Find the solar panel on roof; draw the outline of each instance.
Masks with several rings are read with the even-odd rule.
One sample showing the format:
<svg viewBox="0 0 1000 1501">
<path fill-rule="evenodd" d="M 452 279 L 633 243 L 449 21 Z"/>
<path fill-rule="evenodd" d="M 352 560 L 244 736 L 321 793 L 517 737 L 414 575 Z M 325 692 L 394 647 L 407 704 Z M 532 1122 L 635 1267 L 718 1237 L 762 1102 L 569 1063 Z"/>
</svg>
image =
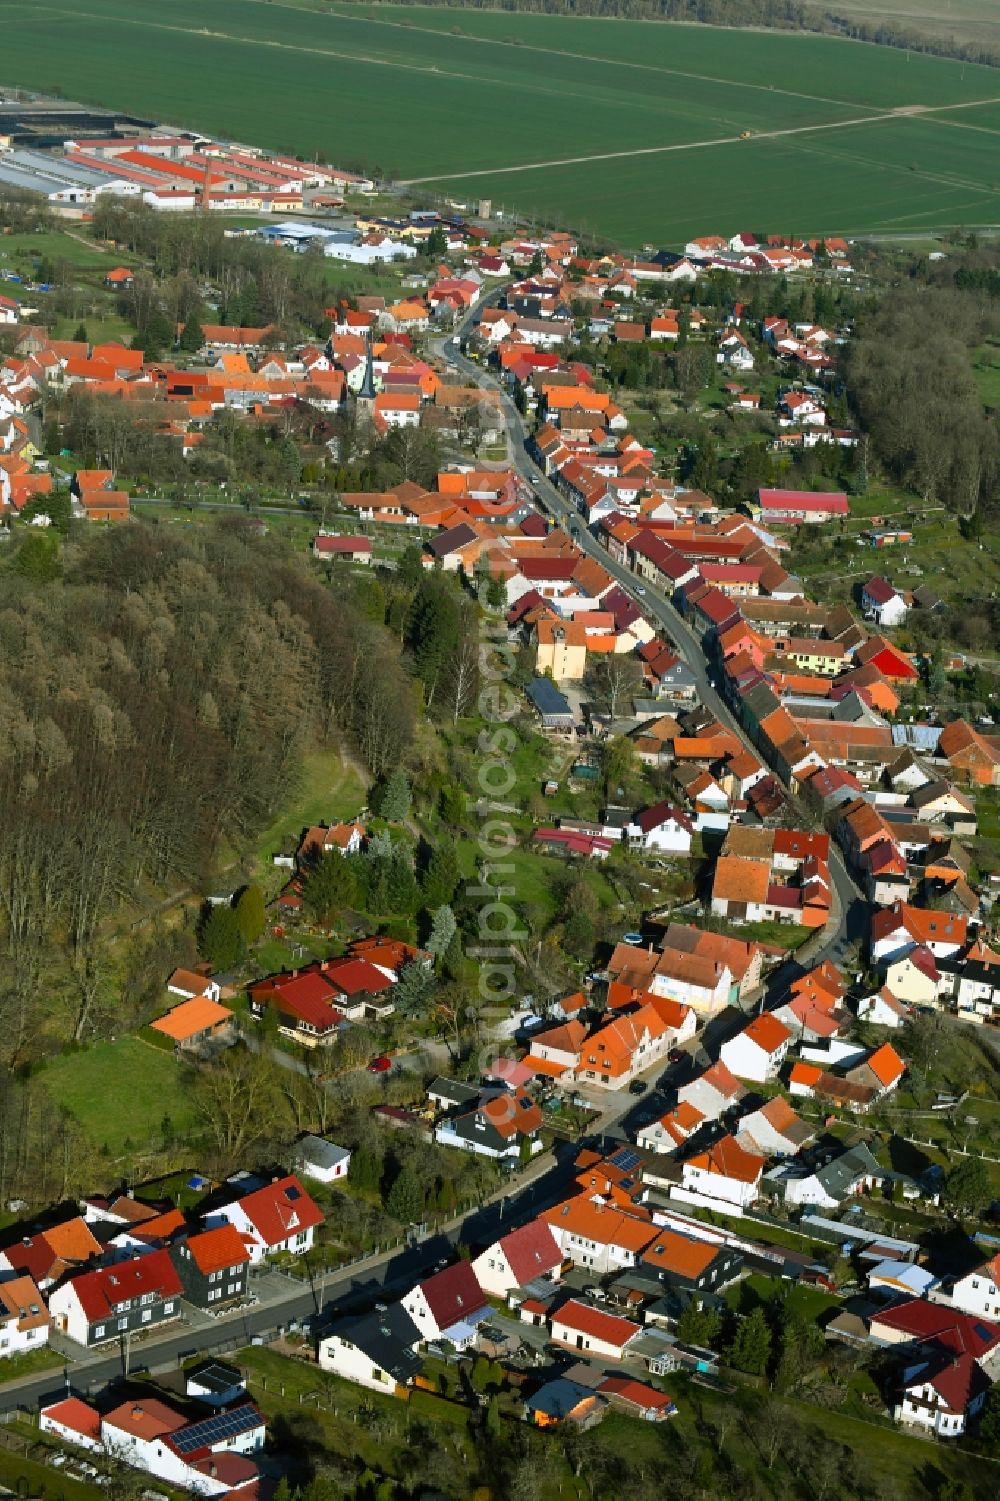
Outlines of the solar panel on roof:
<svg viewBox="0 0 1000 1501">
<path fill-rule="evenodd" d="M 233 1437 L 258 1425 L 260 1420 L 255 1408 L 244 1406 L 226 1412 L 222 1412 L 190 1425 L 174 1434 L 171 1439 L 178 1451 L 183 1454 L 211 1445 L 225 1438 Z"/>
<path fill-rule="evenodd" d="M 619 1148 L 609 1159 L 612 1164 L 626 1171 L 637 1165 L 641 1160 L 640 1154 L 630 1147 Z"/>
</svg>

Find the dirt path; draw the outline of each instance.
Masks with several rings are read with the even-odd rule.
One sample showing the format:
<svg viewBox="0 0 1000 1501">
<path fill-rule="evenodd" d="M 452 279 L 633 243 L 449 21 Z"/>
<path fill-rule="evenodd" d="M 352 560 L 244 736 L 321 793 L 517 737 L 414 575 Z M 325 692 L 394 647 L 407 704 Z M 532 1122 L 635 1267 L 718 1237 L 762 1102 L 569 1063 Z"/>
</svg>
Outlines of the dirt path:
<svg viewBox="0 0 1000 1501">
<path fill-rule="evenodd" d="M 63 233 L 87 248 L 103 254 L 110 254 L 108 247 L 98 244 L 95 240 L 88 239 L 78 233 L 68 229 L 64 229 Z"/>
<path fill-rule="evenodd" d="M 744 138 L 738 134 L 690 142 L 601 153 L 529 163 L 513 166 L 445 173 L 413 179 L 401 180 L 398 186 L 407 187 L 442 181 L 494 176 L 616 159 L 638 157 L 701 149 L 742 142 Z M 971 108 L 1000 103 L 1000 99 L 993 98 L 974 101 L 967 104 L 935 107 L 906 106 L 872 115 L 859 116 L 846 120 L 770 130 L 755 131 L 750 139 L 757 141 L 829 132 L 902 118 L 921 118 L 939 113 L 944 109 Z M 991 196 L 992 190 L 984 186 L 976 190 Z M 942 178 L 933 178 L 948 185 L 955 185 Z M 970 188 L 978 185 L 962 183 Z"/>
</svg>

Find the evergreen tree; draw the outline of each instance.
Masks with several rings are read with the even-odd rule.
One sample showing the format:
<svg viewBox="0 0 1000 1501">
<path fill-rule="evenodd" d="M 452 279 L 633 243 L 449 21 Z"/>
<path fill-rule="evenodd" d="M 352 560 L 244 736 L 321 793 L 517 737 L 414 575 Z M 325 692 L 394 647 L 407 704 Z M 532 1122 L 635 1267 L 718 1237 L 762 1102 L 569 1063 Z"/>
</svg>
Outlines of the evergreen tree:
<svg viewBox="0 0 1000 1501">
<path fill-rule="evenodd" d="M 413 655 L 416 671 L 424 685 L 426 704 L 431 706 L 443 675 L 457 653 L 460 640 L 460 623 L 459 596 L 451 583 L 445 576 L 425 573 L 416 591 L 407 620 L 406 642 Z"/>
<path fill-rule="evenodd" d="M 446 904 L 438 908 L 433 914 L 432 929 L 426 945 L 427 950 L 436 959 L 441 959 L 448 950 L 457 932 L 457 921 L 451 907 Z"/>
<path fill-rule="evenodd" d="M 382 1170 L 382 1157 L 374 1147 L 366 1144 L 361 1146 L 352 1153 L 348 1174 L 349 1179 L 360 1189 L 371 1191 L 378 1191 L 380 1185 Z"/>
<path fill-rule="evenodd" d="M 387 1213 L 401 1224 L 409 1225 L 418 1221 L 422 1217 L 423 1199 L 419 1184 L 415 1176 L 409 1168 L 404 1166 L 398 1173 L 393 1182 L 387 1196 L 385 1205 Z"/>
<path fill-rule="evenodd" d="M 402 969 L 391 994 L 397 1011 L 404 1016 L 415 1016 L 423 1013 L 434 990 L 436 983 L 432 968 L 426 961 L 417 959 L 409 962 Z"/>
<path fill-rule="evenodd" d="M 256 943 L 263 933 L 266 925 L 266 914 L 263 894 L 258 885 L 252 884 L 247 886 L 241 894 L 235 908 L 238 927 L 244 943 L 249 947 Z"/>
<path fill-rule="evenodd" d="M 392 771 L 378 795 L 375 811 L 389 822 L 401 823 L 405 820 L 410 810 L 412 798 L 409 780 L 403 770 L 398 767 Z"/>
<path fill-rule="evenodd" d="M 230 905 L 219 904 L 208 907 L 200 924 L 197 937 L 199 951 L 203 958 L 217 971 L 229 970 L 239 963 L 244 956 L 245 948 L 236 911 Z"/>
<path fill-rule="evenodd" d="M 564 926 L 564 946 L 573 957 L 582 960 L 588 958 L 593 951 L 596 939 L 594 923 L 589 914 L 580 908 L 571 913 Z"/>
<path fill-rule="evenodd" d="M 306 879 L 303 888 L 303 900 L 314 920 L 324 927 L 329 927 L 343 908 L 353 906 L 358 899 L 357 857 L 344 857 L 332 853 L 318 858 Z"/>
<path fill-rule="evenodd" d="M 717 1311 L 709 1307 L 699 1308 L 691 1302 L 682 1312 L 677 1325 L 677 1335 L 680 1340 L 706 1348 L 711 1348 L 721 1332 L 721 1318 Z"/>
<path fill-rule="evenodd" d="M 75 342 L 77 342 L 89 345 L 89 338 L 87 329 L 85 324 L 81 322 L 76 331 L 73 337 Z"/>
<path fill-rule="evenodd" d="M 490 1398 L 487 1406 L 485 1420 L 486 1431 L 495 1438 L 501 1435 L 503 1431 L 503 1421 L 501 1416 L 498 1397 L 495 1393 Z"/>
<path fill-rule="evenodd" d="M 963 1159 L 948 1173 L 945 1186 L 945 1199 L 958 1215 L 978 1216 L 991 1201 L 993 1196 L 988 1172 L 981 1157 L 970 1156 Z"/>
<path fill-rule="evenodd" d="M 737 1369 L 753 1375 L 763 1375 L 766 1371 L 771 1352 L 772 1338 L 771 1331 L 762 1308 L 758 1307 L 741 1320 L 727 1354 L 728 1361 Z"/>
<path fill-rule="evenodd" d="M 486 592 L 486 604 L 493 609 L 500 609 L 507 603 L 507 596 L 505 584 L 500 578 L 491 577 L 487 583 Z"/>
<path fill-rule="evenodd" d="M 460 874 L 454 842 L 444 838 L 437 844 L 430 857 L 422 881 L 424 902 L 429 912 L 451 901 L 459 882 Z"/>
<path fill-rule="evenodd" d="M 416 912 L 421 904 L 421 892 L 414 872 L 411 852 L 406 845 L 397 844 L 389 861 L 386 882 L 388 909 L 395 914 L 410 915 Z"/>
<path fill-rule="evenodd" d="M 179 344 L 180 349 L 186 353 L 195 354 L 199 352 L 204 344 L 205 340 L 202 326 L 196 315 L 192 314 L 186 321 L 180 337 Z"/>
<path fill-rule="evenodd" d="M 403 550 L 397 561 L 395 576 L 406 588 L 416 590 L 424 576 L 425 571 L 423 565 L 421 549 L 415 543 L 409 543 Z"/>
<path fill-rule="evenodd" d="M 440 809 L 442 818 L 450 825 L 458 827 L 464 823 L 467 811 L 467 800 L 465 792 L 457 784 L 450 784 L 443 789 L 441 796 Z"/>
<path fill-rule="evenodd" d="M 1000 1386 L 993 1386 L 987 1395 L 986 1401 L 980 1424 L 979 1433 L 980 1438 L 995 1452 L 1000 1451 Z"/>
</svg>

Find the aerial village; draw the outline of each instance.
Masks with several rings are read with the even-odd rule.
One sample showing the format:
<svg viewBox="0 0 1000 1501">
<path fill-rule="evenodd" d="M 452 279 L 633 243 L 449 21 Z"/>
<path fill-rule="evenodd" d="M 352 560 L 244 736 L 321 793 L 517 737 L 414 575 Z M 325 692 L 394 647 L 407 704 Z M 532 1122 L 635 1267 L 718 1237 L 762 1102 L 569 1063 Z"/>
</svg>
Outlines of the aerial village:
<svg viewBox="0 0 1000 1501">
<path fill-rule="evenodd" d="M 50 525 L 46 501 L 68 479 L 75 520 L 128 525 L 140 500 L 112 467 L 63 473 L 39 440 L 40 418 L 53 396 L 113 400 L 195 464 L 221 413 L 272 427 L 293 407 L 357 420 L 375 440 L 402 428 L 432 433 L 453 455 L 431 483 L 335 492 L 310 543 L 325 575 L 398 567 L 401 547 L 478 601 L 522 665 L 517 703 L 551 760 L 523 848 L 572 872 L 628 866 L 664 897 L 577 963 L 578 984 L 558 995 L 519 994 L 480 1050 L 440 1052 L 432 1078 L 413 1072 L 410 1102 L 372 1107 L 384 1127 L 490 1166 L 500 1186 L 478 1200 L 471 1239 L 458 1206 L 357 1258 L 373 1276 L 351 1283 L 351 1261 L 325 1253 L 362 1154 L 315 1130 L 269 1170 L 248 1163 L 219 1181 L 193 1167 L 176 1195 L 129 1182 L 71 1205 L 21 1204 L 0 1236 L 0 1363 L 50 1349 L 66 1383 L 22 1378 L 45 1463 L 99 1481 L 118 1460 L 182 1491 L 253 1498 L 274 1488 L 267 1380 L 233 1351 L 267 1345 L 287 1365 L 411 1404 L 422 1391 L 464 1400 L 452 1373 L 488 1365 L 503 1417 L 548 1432 L 593 1429 L 616 1413 L 653 1424 L 679 1421 L 692 1392 L 726 1395 L 799 1362 L 841 1386 L 860 1412 L 941 1442 L 972 1442 L 1000 1407 L 1000 1258 L 988 1225 L 996 1194 L 995 1105 L 980 1073 L 961 1082 L 940 1060 L 990 1053 L 1000 1012 L 1000 953 L 993 947 L 999 874 L 970 849 L 1000 784 L 1000 737 L 989 723 L 938 711 L 922 656 L 903 644 L 907 622 L 944 607 L 931 587 L 896 587 L 890 558 L 912 533 L 873 521 L 854 531 L 848 491 L 759 484 L 735 507 L 669 471 L 658 446 L 633 432 L 631 395 L 601 378 L 579 348 L 702 350 L 726 414 L 770 414 L 775 462 L 820 450 L 850 459 L 865 436 L 842 420 L 835 362 L 850 330 L 701 295 L 721 275 L 848 281 L 857 271 L 847 241 L 710 235 L 648 258 L 584 254 L 570 233 L 521 235 L 441 209 L 377 215 L 361 210 L 349 234 L 296 220 L 246 230 L 288 257 L 318 245 L 326 258 L 393 267 L 400 290 L 325 307 L 326 334 L 290 343 L 276 326 L 178 325 L 162 358 L 117 343 L 55 338 L 26 310 L 43 292 L 23 285 L 0 297 L 0 324 L 12 341 L 0 372 L 0 494 L 7 528 Z M 354 1066 L 399 1081 L 415 993 L 433 977 L 433 950 L 375 929 L 357 932 L 339 955 L 234 978 L 204 963 L 166 975 L 156 1045 L 210 1068 L 246 1036 L 335 1071 L 354 1030 L 398 1026 L 391 1046 Z M 156 132 L 67 143 L 62 157 L 0 154 L 0 182 L 89 207 L 108 185 L 156 210 L 209 208 L 316 214 L 375 184 L 264 153 Z M 374 839 L 371 808 L 321 820 L 275 853 L 269 934 L 307 933 L 309 880 L 329 862 L 358 860 Z M 855 587 L 817 600 L 794 562 L 805 533 L 859 547 Z M 628 769 L 586 816 L 564 811 L 566 791 L 597 783 L 611 747 Z M 89 1365 L 122 1352 L 125 1384 L 90 1379 Z M 108 257 L 106 289 L 123 295 L 139 272 Z M 804 1310 L 779 1331 L 763 1314 L 773 1297 Z M 322 461 L 336 467 L 343 437 L 332 431 Z M 416 1270 L 396 1266 L 409 1243 Z"/>
</svg>

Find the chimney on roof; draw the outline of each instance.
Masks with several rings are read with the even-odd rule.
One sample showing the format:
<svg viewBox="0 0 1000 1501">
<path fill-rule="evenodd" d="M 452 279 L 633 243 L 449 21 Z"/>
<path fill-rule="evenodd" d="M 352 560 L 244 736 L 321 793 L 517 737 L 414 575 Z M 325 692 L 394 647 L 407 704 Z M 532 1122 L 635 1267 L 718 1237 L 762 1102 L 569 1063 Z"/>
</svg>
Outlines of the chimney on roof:
<svg viewBox="0 0 1000 1501">
<path fill-rule="evenodd" d="M 143 1412 L 141 1405 L 137 1404 L 132 1407 L 131 1415 L 134 1419 L 138 1419 L 142 1416 Z"/>
</svg>

